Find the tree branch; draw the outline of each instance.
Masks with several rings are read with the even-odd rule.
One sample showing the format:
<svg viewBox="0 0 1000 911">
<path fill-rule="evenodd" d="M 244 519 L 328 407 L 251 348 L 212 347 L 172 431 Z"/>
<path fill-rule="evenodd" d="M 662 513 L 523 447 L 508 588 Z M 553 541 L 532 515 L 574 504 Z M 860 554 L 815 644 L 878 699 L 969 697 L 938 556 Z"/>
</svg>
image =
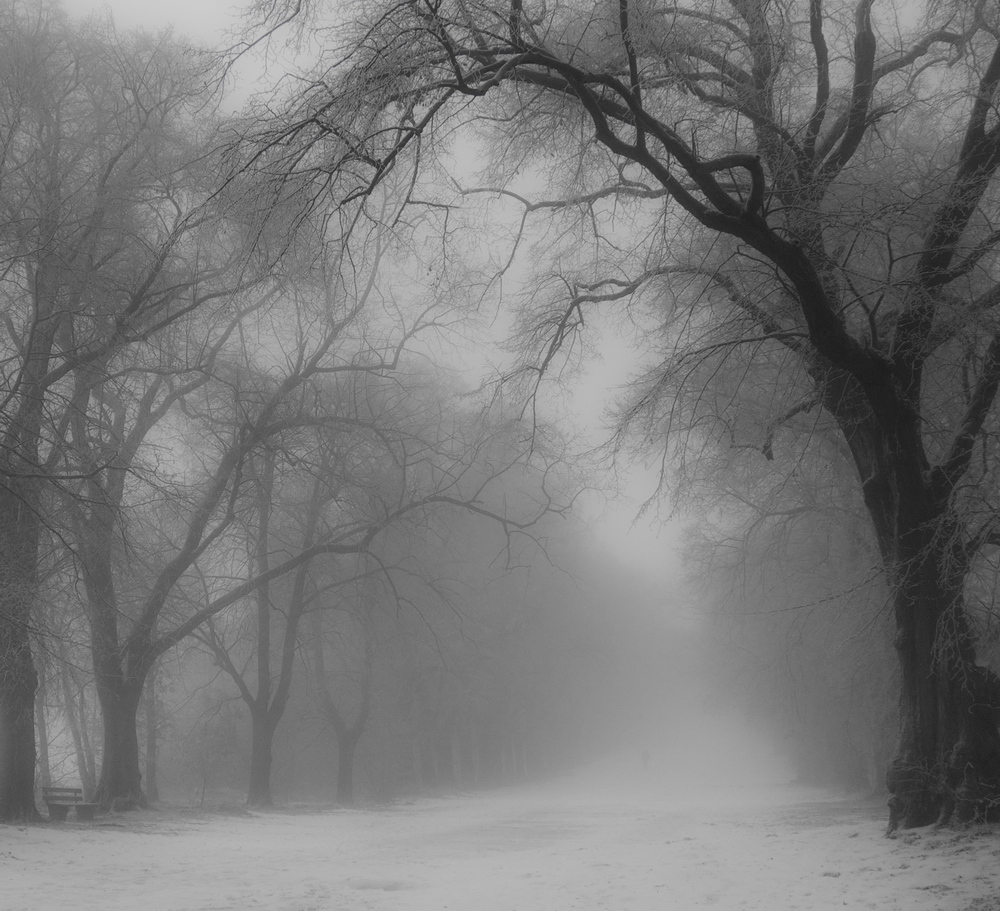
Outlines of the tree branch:
<svg viewBox="0 0 1000 911">
<path fill-rule="evenodd" d="M 815 153 L 816 141 L 826 116 L 830 93 L 829 56 L 823 28 L 822 0 L 810 0 L 810 36 L 816 63 L 816 95 L 813 110 L 806 127 L 806 137 L 803 145 L 806 158 L 811 161 Z"/>
<path fill-rule="evenodd" d="M 974 445 L 984 424 L 985 419 L 995 400 L 1000 382 L 1000 331 L 992 339 L 985 353 L 983 367 L 948 453 L 941 463 L 932 469 L 932 482 L 940 496 L 949 496 L 959 481 L 964 475 L 969 465 Z"/>
<path fill-rule="evenodd" d="M 859 0 L 855 15 L 854 70 L 851 101 L 848 110 L 844 133 L 837 148 L 824 163 L 819 174 L 821 182 L 827 183 L 835 177 L 851 159 L 861 143 L 868 129 L 871 104 L 875 86 L 874 71 L 876 44 L 870 13 L 873 0 Z"/>
</svg>

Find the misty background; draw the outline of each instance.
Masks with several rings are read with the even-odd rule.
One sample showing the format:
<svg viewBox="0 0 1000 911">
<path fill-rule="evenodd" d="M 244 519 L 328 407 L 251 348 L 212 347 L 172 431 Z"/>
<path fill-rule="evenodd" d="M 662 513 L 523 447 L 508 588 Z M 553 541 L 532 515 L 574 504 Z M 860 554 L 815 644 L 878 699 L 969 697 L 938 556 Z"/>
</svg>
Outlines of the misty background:
<svg viewBox="0 0 1000 911">
<path fill-rule="evenodd" d="M 816 508 L 763 515 L 741 498 L 740 482 L 715 475 L 684 480 L 647 439 L 617 435 L 617 410 L 638 371 L 657 358 L 649 314 L 607 324 L 530 406 L 509 403 L 497 424 L 484 427 L 474 393 L 506 364 L 510 316 L 476 284 L 476 264 L 496 257 L 488 231 L 513 232 L 519 210 L 485 202 L 462 245 L 470 275 L 455 283 L 483 300 L 479 308 L 454 308 L 427 342 L 402 311 L 402 290 L 433 298 L 418 230 L 410 246 L 372 240 L 350 281 L 357 290 L 380 268 L 380 312 L 352 335 L 337 338 L 339 373 L 315 386 L 344 422 L 336 435 L 307 420 L 247 452 L 241 492 L 212 506 L 235 516 L 164 601 L 148 635 L 186 628 L 152 663 L 136 711 L 142 785 L 148 799 L 184 803 L 333 801 L 365 804 L 447 789 L 488 787 L 549 777 L 596 763 L 613 763 L 617 773 L 701 784 L 757 774 L 866 792 L 879 790 L 897 727 L 886 590 L 846 481 L 812 467 Z M 122 635 L 142 624 L 142 607 L 164 573 L 165 553 L 182 540 L 203 483 L 230 452 L 222 429 L 256 421 L 301 350 L 311 357 L 321 332 L 303 316 L 317 302 L 303 290 L 304 302 L 272 311 L 263 325 L 253 322 L 258 303 L 242 301 L 248 317 L 235 330 L 221 311 L 183 329 L 222 351 L 219 387 L 184 392 L 139 439 L 121 496 L 130 517 L 106 556 L 119 601 L 109 607 Z M 81 783 L 90 798 L 100 786 L 102 720 L 87 572 L 73 561 L 100 520 L 65 507 L 68 540 L 49 534 L 41 581 L 44 628 L 37 646 L 39 762 L 41 784 Z M 118 30 L 164 28 L 215 48 L 235 39 L 239 11 L 222 2 L 148 5 L 124 2 L 106 7 Z M 230 75 L 223 111 L 280 81 L 283 49 L 277 44 L 243 56 Z M 328 538 L 344 544 L 242 595 L 187 630 L 188 620 L 207 603 L 318 541 L 324 521 Z M 106 424 L 73 442 L 96 464 L 110 436 L 125 387 L 140 401 L 156 370 L 105 393 Z M 398 349 L 408 358 L 399 380 L 346 371 L 367 352 Z M 103 16 L 104 7 L 70 0 L 62 5 L 72 17 Z M 479 167 L 475 148 L 458 148 L 455 169 Z M 552 428 L 549 439 L 523 433 L 533 419 Z M 524 273 L 513 267 L 504 290 L 517 295 Z M 260 745 L 267 734 L 270 754 L 265 775 Z M 197 122 L 196 106 L 180 124 Z"/>
</svg>

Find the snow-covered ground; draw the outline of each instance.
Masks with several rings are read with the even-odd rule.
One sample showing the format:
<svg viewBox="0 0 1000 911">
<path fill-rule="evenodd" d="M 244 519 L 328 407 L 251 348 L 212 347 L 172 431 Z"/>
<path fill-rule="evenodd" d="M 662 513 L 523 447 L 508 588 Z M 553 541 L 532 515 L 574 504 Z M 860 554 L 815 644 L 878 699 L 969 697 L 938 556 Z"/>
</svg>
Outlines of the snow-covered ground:
<svg viewBox="0 0 1000 911">
<path fill-rule="evenodd" d="M 633 767 L 607 767 L 553 784 L 429 799 L 378 810 L 341 811 L 294 808 L 264 813 L 173 808 L 111 817 L 92 823 L 0 828 L 0 910 L 45 911 L 70 908 L 109 911 L 172 911 L 266 909 L 270 911 L 568 911 L 572 909 L 667 911 L 713 906 L 723 909 L 904 909 L 908 911 L 995 911 L 1000 908 L 1000 830 L 920 831 L 889 840 L 883 837 L 884 813 L 879 805 L 847 801 L 787 784 L 759 780 L 727 785 L 671 786 L 635 762 Z"/>
</svg>

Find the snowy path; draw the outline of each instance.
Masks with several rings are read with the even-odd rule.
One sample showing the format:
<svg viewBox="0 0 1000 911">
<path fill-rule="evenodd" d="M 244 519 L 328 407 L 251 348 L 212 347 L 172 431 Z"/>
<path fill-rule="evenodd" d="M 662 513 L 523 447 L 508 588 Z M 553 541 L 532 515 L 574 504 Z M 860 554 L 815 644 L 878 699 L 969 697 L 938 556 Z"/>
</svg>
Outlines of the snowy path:
<svg viewBox="0 0 1000 911">
<path fill-rule="evenodd" d="M 1000 838 L 997 833 L 922 833 L 888 841 L 881 836 L 882 814 L 800 789 L 774 785 L 687 794 L 648 786 L 600 791 L 584 778 L 552 788 L 521 788 L 417 803 L 376 811 L 234 815 L 171 811 L 132 814 L 92 826 L 0 828 L 0 910 L 45 911 L 68 908 L 108 911 L 193 911 L 259 909 L 270 911 L 590 911 L 666 911 L 708 907 L 767 911 L 882 908 L 910 911 L 994 911 L 1000 902 Z"/>
</svg>

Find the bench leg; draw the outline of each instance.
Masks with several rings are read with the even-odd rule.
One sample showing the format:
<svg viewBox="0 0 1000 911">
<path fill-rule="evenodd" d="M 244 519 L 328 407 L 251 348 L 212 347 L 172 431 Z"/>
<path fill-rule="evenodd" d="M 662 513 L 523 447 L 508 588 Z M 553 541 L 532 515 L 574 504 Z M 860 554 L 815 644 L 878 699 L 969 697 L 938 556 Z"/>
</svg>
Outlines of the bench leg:
<svg viewBox="0 0 1000 911">
<path fill-rule="evenodd" d="M 50 821 L 57 822 L 61 822 L 66 821 L 69 809 L 68 805 L 54 804 L 47 804 Z"/>
</svg>

